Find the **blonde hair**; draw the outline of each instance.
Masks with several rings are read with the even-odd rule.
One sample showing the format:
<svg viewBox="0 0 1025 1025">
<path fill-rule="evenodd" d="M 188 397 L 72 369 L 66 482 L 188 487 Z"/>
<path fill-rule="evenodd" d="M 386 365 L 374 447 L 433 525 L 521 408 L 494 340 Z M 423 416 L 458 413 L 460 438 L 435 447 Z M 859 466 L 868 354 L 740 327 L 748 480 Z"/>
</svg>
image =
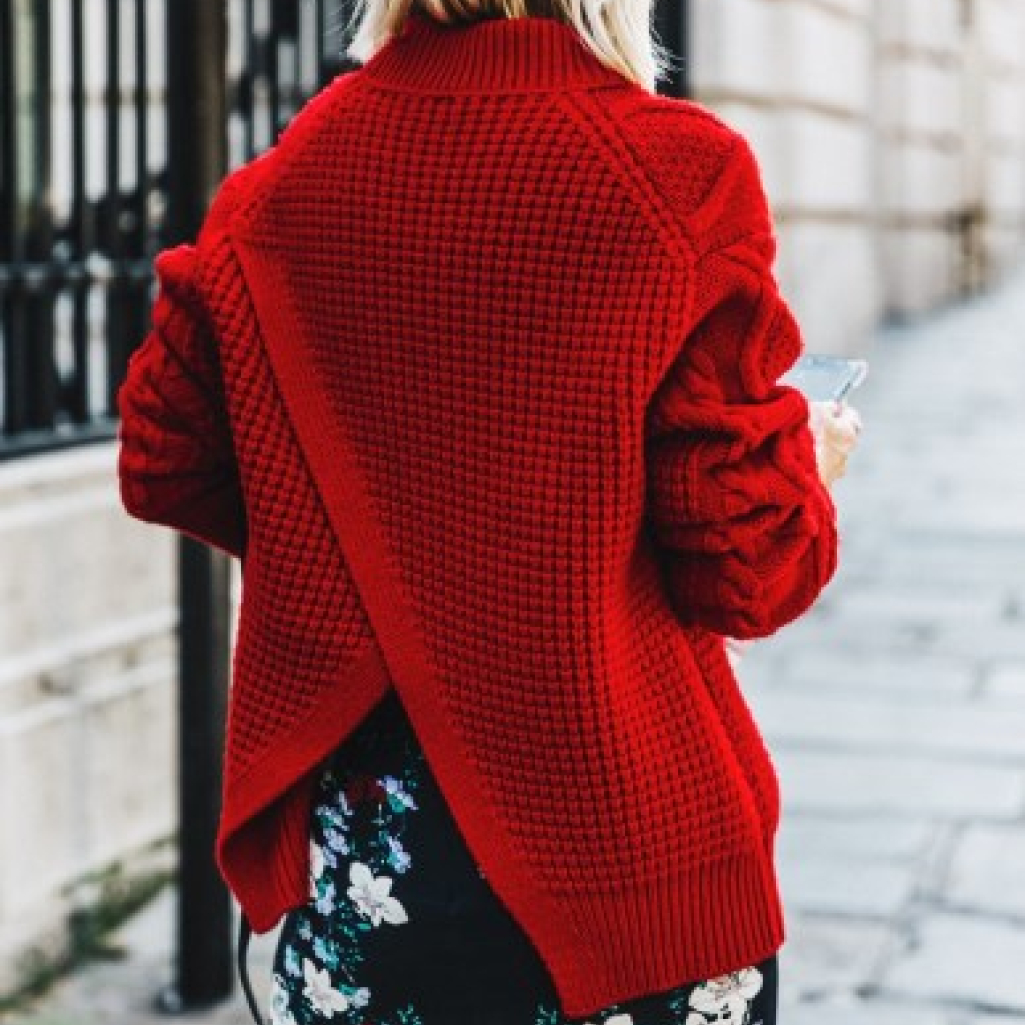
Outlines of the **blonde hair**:
<svg viewBox="0 0 1025 1025">
<path fill-rule="evenodd" d="M 358 20 L 357 28 L 344 53 L 349 57 L 363 64 L 392 37 L 401 34 L 408 13 L 415 8 L 446 23 L 467 24 L 488 18 L 538 16 L 554 17 L 573 26 L 588 49 L 604 64 L 617 70 L 626 77 L 654 93 L 658 80 L 665 78 L 672 67 L 673 56 L 656 37 L 653 22 L 654 11 L 653 0 L 355 0 L 350 26 Z"/>
</svg>

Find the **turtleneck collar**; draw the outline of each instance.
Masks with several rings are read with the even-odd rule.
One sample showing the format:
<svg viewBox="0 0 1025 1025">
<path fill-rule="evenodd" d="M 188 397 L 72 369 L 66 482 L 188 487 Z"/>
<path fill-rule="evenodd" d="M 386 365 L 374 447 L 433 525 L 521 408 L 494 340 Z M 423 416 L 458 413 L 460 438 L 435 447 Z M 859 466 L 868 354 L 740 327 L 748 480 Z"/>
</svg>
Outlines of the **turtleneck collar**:
<svg viewBox="0 0 1025 1025">
<path fill-rule="evenodd" d="M 419 92 L 470 92 L 529 91 L 565 87 L 624 85 L 632 81 L 602 62 L 588 49 L 572 25 L 551 17 L 540 16 L 491 18 L 467 24 L 447 24 L 417 10 L 411 10 L 400 33 L 385 43 L 362 67 L 367 76 L 380 83 Z"/>
</svg>

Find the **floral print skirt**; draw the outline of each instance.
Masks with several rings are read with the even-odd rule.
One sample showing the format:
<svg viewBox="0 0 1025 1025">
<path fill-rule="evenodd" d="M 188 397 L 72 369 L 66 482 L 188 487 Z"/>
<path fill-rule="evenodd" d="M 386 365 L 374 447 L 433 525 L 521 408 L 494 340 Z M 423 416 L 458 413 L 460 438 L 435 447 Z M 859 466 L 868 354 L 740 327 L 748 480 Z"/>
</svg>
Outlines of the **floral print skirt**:
<svg viewBox="0 0 1025 1025">
<path fill-rule="evenodd" d="M 311 861 L 309 902 L 286 913 L 274 953 L 270 1009 L 271 1025 L 310 1025 L 327 1021 L 348 1025 L 776 1025 L 777 956 L 736 972 L 623 1002 L 575 1020 L 562 1015 L 549 973 L 528 939 L 490 887 L 465 844 L 431 772 L 394 688 L 333 754 L 321 773 L 310 822 Z"/>
</svg>

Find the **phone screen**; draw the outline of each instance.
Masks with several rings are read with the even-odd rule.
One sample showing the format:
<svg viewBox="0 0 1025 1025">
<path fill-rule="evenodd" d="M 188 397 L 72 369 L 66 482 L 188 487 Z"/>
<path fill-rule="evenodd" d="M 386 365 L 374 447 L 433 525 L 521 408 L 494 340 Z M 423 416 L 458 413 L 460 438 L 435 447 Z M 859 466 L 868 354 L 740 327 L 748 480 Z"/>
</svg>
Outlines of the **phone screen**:
<svg viewBox="0 0 1025 1025">
<path fill-rule="evenodd" d="M 798 388 L 810 401 L 841 400 L 852 390 L 860 385 L 867 375 L 868 365 L 866 360 L 825 354 L 803 354 L 779 381 L 783 384 Z"/>
</svg>

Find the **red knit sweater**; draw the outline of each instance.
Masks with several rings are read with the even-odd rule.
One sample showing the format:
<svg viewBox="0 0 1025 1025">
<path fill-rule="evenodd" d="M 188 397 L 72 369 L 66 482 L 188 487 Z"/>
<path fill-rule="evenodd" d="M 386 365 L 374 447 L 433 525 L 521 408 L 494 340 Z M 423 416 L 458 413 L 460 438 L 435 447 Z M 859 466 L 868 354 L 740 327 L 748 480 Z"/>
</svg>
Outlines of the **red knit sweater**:
<svg viewBox="0 0 1025 1025">
<path fill-rule="evenodd" d="M 753 964 L 781 947 L 785 931 L 773 856 L 780 802 L 775 769 L 727 660 L 721 635 L 765 637 L 805 612 L 835 571 L 838 545 L 833 502 L 817 476 L 805 397 L 776 381 L 802 351 L 802 335 L 774 280 L 775 236 L 755 157 L 740 134 L 697 103 L 653 95 L 594 58 L 567 24 L 539 17 L 447 27 L 417 15 L 363 67 L 340 76 L 308 105 L 269 153 L 226 178 L 197 241 L 162 253 L 152 331 L 134 354 L 119 394 L 121 499 L 131 516 L 173 528 L 243 558 L 244 579 L 233 670 L 217 863 L 259 933 L 308 897 L 307 818 L 317 769 L 392 684 L 397 688 L 459 825 L 491 885 L 537 946 L 569 1016 Z"/>
</svg>

